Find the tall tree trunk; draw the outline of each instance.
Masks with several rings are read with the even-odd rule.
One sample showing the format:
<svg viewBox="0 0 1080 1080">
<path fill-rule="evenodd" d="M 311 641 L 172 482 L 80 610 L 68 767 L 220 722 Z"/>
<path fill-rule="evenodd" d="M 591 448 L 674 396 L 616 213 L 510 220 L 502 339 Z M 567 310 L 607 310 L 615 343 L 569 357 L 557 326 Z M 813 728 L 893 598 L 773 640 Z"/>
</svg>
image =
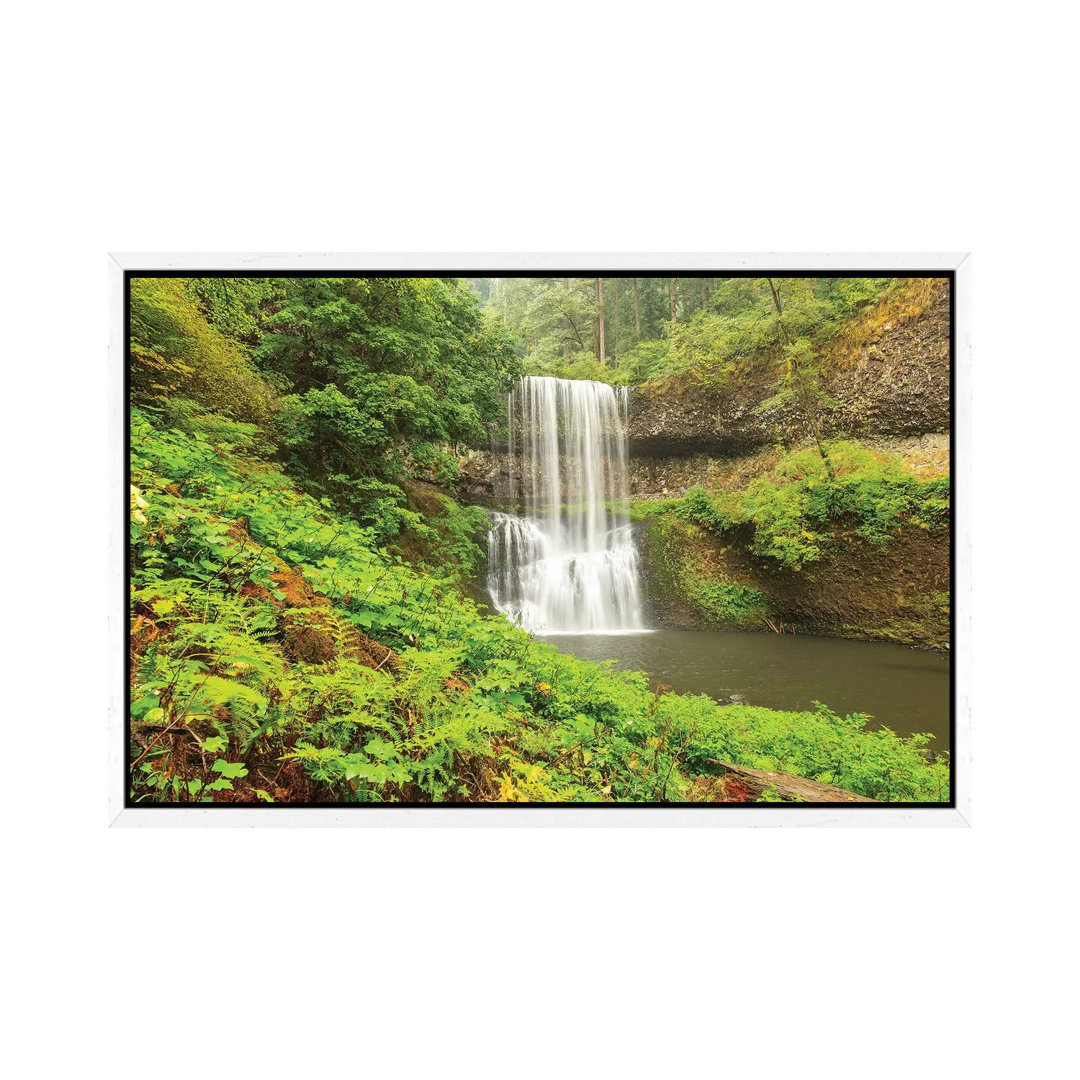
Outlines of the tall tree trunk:
<svg viewBox="0 0 1080 1080">
<path fill-rule="evenodd" d="M 782 339 L 785 344 L 790 344 L 790 338 L 785 324 L 783 318 L 783 313 L 778 291 L 772 278 L 766 278 L 771 294 L 774 306 L 778 319 L 778 325 Z"/>
<path fill-rule="evenodd" d="M 568 314 L 565 319 L 566 328 L 566 335 L 564 338 L 563 349 L 564 363 L 570 363 L 571 347 L 571 332 L 573 325 Z M 564 278 L 563 283 L 564 287 L 567 291 L 571 290 L 571 278 Z"/>
<path fill-rule="evenodd" d="M 614 368 L 618 370 L 619 364 L 619 334 L 620 312 L 620 300 L 619 279 L 616 277 L 614 286 L 615 290 L 614 299 L 615 303 L 614 308 Z"/>
<path fill-rule="evenodd" d="M 636 341 L 640 341 L 641 337 L 641 322 L 638 291 L 638 278 L 633 278 L 633 297 L 635 324 Z"/>
<path fill-rule="evenodd" d="M 670 316 L 670 322 L 673 330 L 676 323 L 676 279 L 673 277 L 669 279 L 669 294 Z"/>
<path fill-rule="evenodd" d="M 804 385 L 806 374 L 800 370 L 797 359 L 792 359 L 793 375 L 798 382 L 797 398 L 805 415 L 817 448 L 822 459 L 829 479 L 835 479 L 835 471 L 823 442 L 820 420 L 820 403 L 816 398 L 816 392 L 813 387 Z M 781 339 L 785 345 L 791 345 L 791 338 L 783 318 L 783 311 L 778 291 L 772 278 L 766 278 L 771 293 Z M 815 399 L 813 403 L 804 399 L 811 393 Z"/>
<path fill-rule="evenodd" d="M 707 297 L 708 293 L 707 284 L 707 279 L 703 278 L 702 277 L 700 287 L 700 309 L 704 312 L 707 306 Z"/>
<path fill-rule="evenodd" d="M 598 329 L 598 358 L 601 364 L 604 365 L 606 352 L 605 339 L 604 303 L 603 282 L 603 278 L 596 278 L 596 294 Z"/>
</svg>

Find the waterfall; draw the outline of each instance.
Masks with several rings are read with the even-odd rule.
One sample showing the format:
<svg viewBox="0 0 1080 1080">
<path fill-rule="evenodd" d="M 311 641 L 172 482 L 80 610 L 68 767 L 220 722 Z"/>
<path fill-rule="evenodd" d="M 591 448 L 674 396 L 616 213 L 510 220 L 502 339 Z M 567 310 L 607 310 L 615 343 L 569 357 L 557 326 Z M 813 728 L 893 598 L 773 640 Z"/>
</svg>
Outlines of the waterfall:
<svg viewBox="0 0 1080 1080">
<path fill-rule="evenodd" d="M 489 538 L 488 588 L 496 608 L 527 630 L 544 633 L 597 632 L 642 629 L 636 553 L 628 516 L 629 497 L 625 425 L 628 390 L 598 382 L 534 376 L 522 378 L 508 399 L 508 431 L 507 474 L 511 497 L 525 514 L 494 513 Z"/>
</svg>

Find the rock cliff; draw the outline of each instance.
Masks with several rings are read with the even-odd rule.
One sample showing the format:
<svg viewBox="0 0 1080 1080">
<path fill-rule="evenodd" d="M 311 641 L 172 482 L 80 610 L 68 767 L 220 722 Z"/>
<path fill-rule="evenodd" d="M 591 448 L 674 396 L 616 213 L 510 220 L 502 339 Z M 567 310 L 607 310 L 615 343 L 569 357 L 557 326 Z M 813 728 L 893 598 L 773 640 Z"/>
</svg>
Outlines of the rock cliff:
<svg viewBox="0 0 1080 1080">
<path fill-rule="evenodd" d="M 824 413 L 824 435 L 831 437 L 919 436 L 950 431 L 950 303 L 948 282 L 943 279 L 927 286 L 925 296 L 910 304 L 883 303 L 853 323 L 822 359 L 822 388 L 836 404 Z M 778 442 L 789 443 L 799 436 L 793 419 L 781 409 L 762 410 L 761 405 L 776 392 L 775 358 L 761 357 L 720 387 L 700 387 L 687 376 L 674 376 L 637 389 L 632 393 L 628 435 L 633 458 L 693 457 L 732 458 Z"/>
</svg>

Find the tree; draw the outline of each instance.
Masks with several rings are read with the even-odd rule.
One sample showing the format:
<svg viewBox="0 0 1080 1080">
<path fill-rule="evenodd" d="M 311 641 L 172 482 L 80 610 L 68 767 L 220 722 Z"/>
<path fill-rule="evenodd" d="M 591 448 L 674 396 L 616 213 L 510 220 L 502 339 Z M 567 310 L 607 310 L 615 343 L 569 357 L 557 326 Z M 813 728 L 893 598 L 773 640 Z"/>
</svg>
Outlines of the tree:
<svg viewBox="0 0 1080 1080">
<path fill-rule="evenodd" d="M 620 316 L 620 298 L 619 279 L 616 278 L 614 284 L 615 317 L 614 321 L 615 337 L 614 360 L 613 366 L 617 369 L 619 365 L 619 338 Z"/>
<path fill-rule="evenodd" d="M 605 324 L 603 278 L 596 278 L 596 285 L 597 338 L 598 344 L 598 360 L 602 366 L 605 361 L 606 352 L 605 341 Z"/>
<path fill-rule="evenodd" d="M 772 278 L 766 278 L 775 312 L 777 330 L 783 346 L 784 365 L 780 390 L 767 404 L 791 403 L 795 414 L 806 423 L 811 433 L 830 479 L 835 479 L 835 471 L 823 442 L 822 425 L 822 411 L 828 400 L 821 386 L 811 342 L 805 337 L 794 339 L 787 326 L 778 289 Z"/>
<path fill-rule="evenodd" d="M 564 363 L 568 364 L 570 360 L 572 345 L 571 331 L 575 329 L 571 318 L 568 312 L 564 312 L 564 319 L 566 331 L 563 342 L 563 355 Z M 571 279 L 567 277 L 563 279 L 563 285 L 565 290 L 569 293 L 571 289 Z"/>
<path fill-rule="evenodd" d="M 485 318 L 476 296 L 455 279 L 302 278 L 291 282 L 281 309 L 266 320 L 266 332 L 255 356 L 288 390 L 279 424 L 288 465 L 315 490 L 328 494 L 362 520 L 385 517 L 385 502 L 402 496 L 393 485 L 419 471 L 449 481 L 456 471 L 455 445 L 485 440 L 503 417 L 502 397 L 520 368 L 502 323 Z M 499 287 L 499 303 L 511 300 L 504 280 Z"/>
</svg>

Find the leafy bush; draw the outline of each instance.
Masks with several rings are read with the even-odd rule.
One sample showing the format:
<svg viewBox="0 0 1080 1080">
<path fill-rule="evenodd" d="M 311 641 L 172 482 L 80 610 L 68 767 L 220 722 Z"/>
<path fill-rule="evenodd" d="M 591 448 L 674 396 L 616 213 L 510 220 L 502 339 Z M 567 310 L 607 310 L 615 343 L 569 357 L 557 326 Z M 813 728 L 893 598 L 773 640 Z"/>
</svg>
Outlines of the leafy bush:
<svg viewBox="0 0 1080 1080">
<path fill-rule="evenodd" d="M 668 338 L 662 338 L 652 341 L 644 341 L 637 344 L 620 359 L 620 376 L 627 384 L 639 384 L 656 379 L 671 369 L 671 344 Z"/>
<path fill-rule="evenodd" d="M 435 573 L 450 571 L 450 575 L 456 580 L 467 580 L 475 577 L 486 563 L 487 556 L 486 547 L 477 542 L 482 537 L 485 544 L 490 522 L 488 514 L 479 506 L 465 506 L 444 495 L 439 495 L 438 500 L 442 508 L 441 513 L 432 520 L 431 526 L 437 537 L 430 569 Z"/>
<path fill-rule="evenodd" d="M 278 429 L 286 465 L 313 493 L 331 498 L 341 509 L 376 528 L 385 539 L 419 523 L 407 515 L 399 485 L 410 476 L 424 476 L 446 484 L 456 476 L 456 445 L 486 438 L 505 418 L 501 395 L 519 369 L 516 358 L 501 326 L 483 317 L 477 298 L 456 281 L 447 279 L 313 278 L 291 283 L 278 309 L 263 320 L 263 335 L 255 353 L 260 363 L 289 389 Z"/>
<path fill-rule="evenodd" d="M 699 587 L 699 603 L 712 618 L 718 621 L 732 621 L 741 626 L 759 627 L 764 618 L 773 614 L 773 605 L 767 596 L 759 590 L 749 586 L 719 582 L 702 582 Z"/>
<path fill-rule="evenodd" d="M 790 713 L 739 705 L 716 708 L 705 698 L 698 707 L 673 698 L 666 698 L 662 707 L 675 717 L 677 737 L 693 732 L 687 744 L 687 767 L 692 771 L 709 772 L 715 760 L 756 768 L 784 772 L 831 784 L 883 801 L 939 801 L 948 799 L 949 769 L 945 757 L 933 757 L 925 751 L 932 737 L 924 734 L 901 738 L 887 728 L 867 729 L 868 717 L 857 713 L 842 718 L 817 701 L 812 711 Z"/>
<path fill-rule="evenodd" d="M 837 441 L 826 445 L 835 474 L 830 477 L 822 454 L 815 449 L 783 454 L 771 477 L 757 478 L 743 491 L 712 496 L 699 487 L 690 490 L 675 513 L 720 535 L 742 526 L 752 530 L 752 551 L 796 570 L 821 558 L 830 541 L 831 529 L 838 523 L 852 523 L 856 535 L 874 545 L 884 545 L 903 525 L 928 529 L 948 523 L 950 503 L 948 477 L 922 481 L 904 469 L 898 457 L 872 453 L 851 442 Z"/>
</svg>

